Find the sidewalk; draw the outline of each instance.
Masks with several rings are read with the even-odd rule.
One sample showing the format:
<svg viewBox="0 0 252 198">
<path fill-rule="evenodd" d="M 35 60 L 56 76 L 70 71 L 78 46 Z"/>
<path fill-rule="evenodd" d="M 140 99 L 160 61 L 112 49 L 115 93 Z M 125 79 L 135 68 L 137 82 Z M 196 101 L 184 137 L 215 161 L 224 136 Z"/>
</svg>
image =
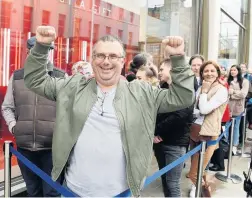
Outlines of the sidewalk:
<svg viewBox="0 0 252 198">
<path fill-rule="evenodd" d="M 213 191 L 212 196 L 215 197 L 246 197 L 246 193 L 243 190 L 243 182 L 238 184 L 233 184 L 232 182 L 226 183 L 219 180 L 214 176 L 216 172 L 209 171 L 208 173 L 212 190 Z M 239 156 L 235 156 L 233 157 L 231 173 L 239 176 L 244 180 L 243 172 L 244 170 L 247 174 L 249 164 L 250 162 L 250 158 L 243 158 Z M 154 182 L 147 187 L 147 188 L 143 190 L 142 196 L 145 197 L 163 197 L 161 181 L 160 177 L 159 179 Z M 182 197 L 188 197 L 190 188 L 191 186 L 191 181 L 185 176 L 188 171 L 190 167 L 190 161 L 189 159 L 186 163 L 186 167 L 183 169 L 181 183 L 182 193 Z M 158 170 L 158 168 L 155 157 L 153 157 L 152 166 L 151 170 L 149 171 L 149 175 L 151 175 Z M 246 141 L 245 153 L 249 153 L 251 152 L 252 142 L 250 142 Z M 247 138 L 252 138 L 252 131 L 248 129 L 247 130 Z M 225 160 L 225 166 L 227 169 L 227 160 Z M 226 174 L 226 172 L 222 173 Z"/>
</svg>

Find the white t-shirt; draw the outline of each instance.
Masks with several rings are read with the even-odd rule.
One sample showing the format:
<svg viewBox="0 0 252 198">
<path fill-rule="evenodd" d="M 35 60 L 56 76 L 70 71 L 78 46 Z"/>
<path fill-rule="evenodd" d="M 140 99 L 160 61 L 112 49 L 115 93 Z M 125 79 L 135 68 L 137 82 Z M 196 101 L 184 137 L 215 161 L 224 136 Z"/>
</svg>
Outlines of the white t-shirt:
<svg viewBox="0 0 252 198">
<path fill-rule="evenodd" d="M 105 97 L 98 86 L 98 98 L 84 126 L 70 157 L 69 166 L 67 167 L 65 176 L 67 187 L 71 189 L 75 193 L 82 197 L 112 197 L 128 189 L 126 177 L 126 162 L 121 139 L 121 132 L 113 105 L 113 101 L 115 94 L 115 89 L 114 89 L 107 93 Z M 101 115 L 102 111 L 104 115 Z"/>
<path fill-rule="evenodd" d="M 199 101 L 198 105 L 199 109 L 194 108 L 194 114 L 195 114 L 197 118 L 194 123 L 197 124 L 202 125 L 204 120 L 204 115 L 206 115 L 208 114 L 215 109 L 216 109 L 226 102 L 227 102 L 228 98 L 228 93 L 227 88 L 226 88 L 223 86 L 211 97 L 209 101 L 207 99 L 207 94 L 205 93 L 200 94 L 201 88 L 201 86 L 196 93 L 196 98 L 200 97 L 199 98 Z"/>
</svg>

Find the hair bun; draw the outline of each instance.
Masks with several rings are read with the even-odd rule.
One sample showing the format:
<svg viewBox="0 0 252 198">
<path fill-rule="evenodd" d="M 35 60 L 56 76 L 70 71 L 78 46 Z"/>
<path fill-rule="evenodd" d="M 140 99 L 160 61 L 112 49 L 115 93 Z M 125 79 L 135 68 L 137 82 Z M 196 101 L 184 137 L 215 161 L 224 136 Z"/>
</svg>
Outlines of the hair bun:
<svg viewBox="0 0 252 198">
<path fill-rule="evenodd" d="M 133 58 L 132 62 L 134 65 L 134 67 L 138 69 L 142 66 L 147 64 L 147 60 L 146 57 L 143 56 L 143 54 L 138 54 Z"/>
<path fill-rule="evenodd" d="M 130 73 L 127 74 L 126 78 L 128 82 L 130 82 L 136 79 L 136 75 L 135 74 L 130 72 Z"/>
<path fill-rule="evenodd" d="M 136 68 L 137 67 L 132 61 L 130 64 L 131 69 L 132 68 Z"/>
</svg>

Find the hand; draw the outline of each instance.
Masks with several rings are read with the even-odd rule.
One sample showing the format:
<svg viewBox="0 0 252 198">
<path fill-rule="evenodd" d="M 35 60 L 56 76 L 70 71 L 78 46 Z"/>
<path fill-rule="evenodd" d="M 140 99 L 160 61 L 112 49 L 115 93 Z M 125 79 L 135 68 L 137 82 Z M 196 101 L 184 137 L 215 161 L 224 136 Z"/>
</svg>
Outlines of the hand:
<svg viewBox="0 0 252 198">
<path fill-rule="evenodd" d="M 37 42 L 44 44 L 51 44 L 54 40 L 55 42 L 56 36 L 56 32 L 54 27 L 50 26 L 38 26 L 36 32 L 36 38 Z"/>
<path fill-rule="evenodd" d="M 199 135 L 199 140 L 202 141 L 207 141 L 211 140 L 212 136 L 203 136 Z"/>
<path fill-rule="evenodd" d="M 229 95 L 232 95 L 234 93 L 234 89 L 230 88 L 229 91 Z"/>
<path fill-rule="evenodd" d="M 162 142 L 163 141 L 161 137 L 159 136 L 154 136 L 154 141 L 153 142 L 157 144 L 158 143 Z"/>
<path fill-rule="evenodd" d="M 201 93 L 208 93 L 209 89 L 210 90 L 212 83 L 212 82 L 207 81 L 203 80 L 202 84 Z"/>
<path fill-rule="evenodd" d="M 167 36 L 162 42 L 164 45 L 165 43 L 164 58 L 170 58 L 170 56 L 177 55 L 183 55 L 185 54 L 184 49 L 184 39 L 181 37 L 177 36 L 171 37 L 173 36 Z"/>
</svg>

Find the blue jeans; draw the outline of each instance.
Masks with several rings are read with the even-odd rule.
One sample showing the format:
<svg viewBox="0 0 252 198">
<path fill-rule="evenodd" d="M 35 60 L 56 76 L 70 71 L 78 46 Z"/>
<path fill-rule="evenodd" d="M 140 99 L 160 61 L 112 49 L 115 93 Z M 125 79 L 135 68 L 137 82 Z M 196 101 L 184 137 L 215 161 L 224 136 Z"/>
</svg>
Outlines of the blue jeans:
<svg viewBox="0 0 252 198">
<path fill-rule="evenodd" d="M 234 117 L 236 118 L 235 121 L 234 129 L 233 138 L 233 146 L 238 146 L 239 142 L 240 131 L 240 127 L 241 117 Z M 228 132 L 226 138 L 228 141 L 229 137 L 229 133 Z"/>
<path fill-rule="evenodd" d="M 182 156 L 185 155 L 186 151 L 186 146 L 179 146 L 165 145 L 161 143 L 157 144 L 154 144 L 153 149 L 154 147 L 154 152 L 158 163 L 159 169 L 163 169 L 162 168 L 176 160 Z M 181 197 L 181 190 L 180 186 L 181 174 L 183 169 L 184 163 L 180 164 L 169 171 L 161 177 L 162 181 L 163 190 L 165 197 Z"/>
<path fill-rule="evenodd" d="M 240 131 L 240 127 L 241 117 L 236 117 L 234 128 L 233 144 L 234 146 L 238 146 L 239 142 Z"/>
<path fill-rule="evenodd" d="M 61 195 L 53 188 L 45 182 L 28 168 L 19 160 L 18 159 L 18 163 L 24 180 L 26 184 L 27 189 L 28 197 L 57 197 Z M 18 148 L 17 150 L 25 157 L 34 164 L 50 176 L 51 175 L 52 167 L 52 154 L 51 150 L 31 151 L 24 149 Z M 58 180 L 59 183 L 62 183 L 62 178 L 61 176 Z"/>
</svg>

